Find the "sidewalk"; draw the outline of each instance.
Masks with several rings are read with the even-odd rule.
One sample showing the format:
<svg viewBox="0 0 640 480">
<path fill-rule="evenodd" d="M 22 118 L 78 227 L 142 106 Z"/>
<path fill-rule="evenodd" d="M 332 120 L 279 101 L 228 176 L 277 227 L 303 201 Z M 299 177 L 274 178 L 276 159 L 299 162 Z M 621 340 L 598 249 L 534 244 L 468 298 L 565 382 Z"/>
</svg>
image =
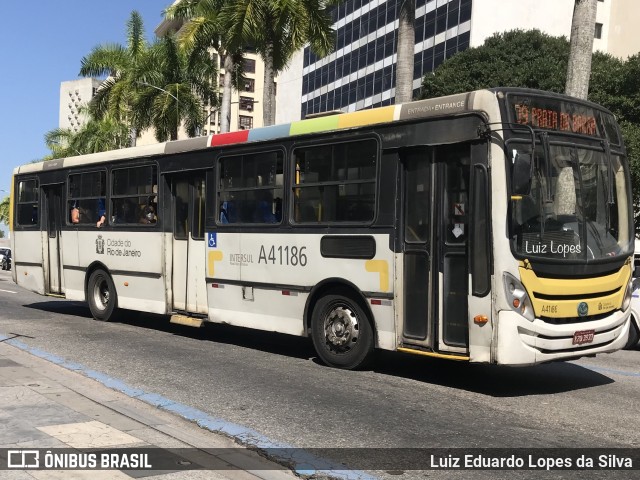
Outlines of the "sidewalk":
<svg viewBox="0 0 640 480">
<path fill-rule="evenodd" d="M 98 382 L 37 357 L 5 343 L 0 343 L 0 449 L 96 449 L 107 452 L 115 448 L 141 449 L 154 448 L 155 454 L 163 456 L 164 464 L 176 465 L 170 470 L 6 470 L 7 465 L 6 450 L 0 451 L 0 478 L 9 480 L 58 479 L 119 479 L 142 478 L 151 480 L 212 479 L 254 480 L 291 480 L 297 478 L 293 473 L 268 461 L 253 451 L 240 447 L 229 438 L 207 431 L 188 421 L 104 386 Z M 220 466 L 214 470 L 192 469 L 193 465 Z"/>
</svg>

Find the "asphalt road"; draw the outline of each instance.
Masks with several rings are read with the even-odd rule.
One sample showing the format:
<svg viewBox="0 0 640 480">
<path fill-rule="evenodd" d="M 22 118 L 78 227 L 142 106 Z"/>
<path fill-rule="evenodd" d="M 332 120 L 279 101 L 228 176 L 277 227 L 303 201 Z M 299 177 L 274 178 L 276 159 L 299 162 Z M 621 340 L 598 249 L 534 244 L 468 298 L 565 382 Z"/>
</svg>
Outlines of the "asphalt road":
<svg viewBox="0 0 640 480">
<path fill-rule="evenodd" d="M 324 367 L 316 358 L 310 340 L 213 324 L 198 330 L 170 324 L 168 317 L 126 312 L 115 322 L 106 323 L 93 320 L 85 304 L 36 295 L 14 285 L 7 271 L 0 272 L 0 335 L 19 335 L 24 344 L 80 364 L 141 389 L 204 411 L 212 416 L 256 430 L 271 440 L 303 448 L 340 447 L 473 448 L 640 447 L 640 422 L 638 418 L 640 395 L 640 350 L 628 351 L 570 362 L 523 368 L 510 368 L 465 364 L 385 352 L 378 354 L 372 370 L 351 372 Z M 468 472 L 422 472 L 419 478 L 471 478 Z M 391 471 L 380 475 L 397 478 L 418 478 L 414 472 Z M 614 472 L 591 472 L 589 478 L 618 478 Z M 473 478 L 503 478 L 495 472 L 474 472 Z M 504 478 L 529 478 L 529 473 L 505 473 Z M 577 476 L 563 472 L 563 478 L 585 478 L 584 472 Z M 619 478 L 628 478 L 629 472 L 620 472 Z"/>
</svg>

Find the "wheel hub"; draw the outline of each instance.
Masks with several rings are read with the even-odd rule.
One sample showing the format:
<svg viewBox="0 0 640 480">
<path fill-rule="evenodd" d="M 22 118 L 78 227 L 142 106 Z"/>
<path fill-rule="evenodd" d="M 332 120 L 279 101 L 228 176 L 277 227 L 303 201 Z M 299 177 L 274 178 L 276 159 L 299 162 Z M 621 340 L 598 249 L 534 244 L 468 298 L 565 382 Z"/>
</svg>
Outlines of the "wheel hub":
<svg viewBox="0 0 640 480">
<path fill-rule="evenodd" d="M 97 306 L 101 306 L 103 309 L 107 307 L 109 303 L 109 298 L 110 294 L 107 282 L 103 280 L 100 281 L 95 284 L 95 296 L 96 302 L 95 302 Z"/>
<path fill-rule="evenodd" d="M 328 344 L 338 347 L 348 347 L 351 343 L 355 343 L 357 340 L 359 327 L 357 317 L 352 310 L 345 307 L 336 307 L 328 314 L 324 323 L 325 335 Z"/>
</svg>

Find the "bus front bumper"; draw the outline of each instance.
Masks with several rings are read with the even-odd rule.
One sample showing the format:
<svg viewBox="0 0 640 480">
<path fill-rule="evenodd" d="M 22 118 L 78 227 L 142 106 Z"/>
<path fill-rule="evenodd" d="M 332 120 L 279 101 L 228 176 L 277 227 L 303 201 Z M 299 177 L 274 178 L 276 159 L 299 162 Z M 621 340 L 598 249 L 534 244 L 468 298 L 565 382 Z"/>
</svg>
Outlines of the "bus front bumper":
<svg viewBox="0 0 640 480">
<path fill-rule="evenodd" d="M 545 362 L 574 359 L 587 355 L 612 352 L 623 348 L 627 341 L 630 324 L 630 308 L 626 312 L 616 311 L 608 318 L 592 321 L 559 325 L 548 323 L 537 318 L 532 322 L 513 311 L 499 311 L 497 334 L 498 338 L 495 360 L 497 364 L 514 365 L 530 365 Z M 575 332 L 587 332 L 593 330 L 593 339 L 590 343 L 575 344 Z"/>
</svg>

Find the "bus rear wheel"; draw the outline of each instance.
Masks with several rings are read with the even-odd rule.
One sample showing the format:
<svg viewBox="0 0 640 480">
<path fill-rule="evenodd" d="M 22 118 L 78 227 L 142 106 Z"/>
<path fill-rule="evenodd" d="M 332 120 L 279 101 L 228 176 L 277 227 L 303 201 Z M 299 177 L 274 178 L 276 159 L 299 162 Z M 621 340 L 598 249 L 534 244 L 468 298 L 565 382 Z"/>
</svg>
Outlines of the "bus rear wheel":
<svg viewBox="0 0 640 480">
<path fill-rule="evenodd" d="M 372 327 L 368 317 L 361 306 L 357 302 L 346 296 L 332 294 L 323 297 L 316 303 L 312 315 L 312 337 L 315 349 L 322 361 L 329 366 L 346 369 L 354 369 L 363 367 L 370 361 L 374 348 L 374 337 Z"/>
<path fill-rule="evenodd" d="M 108 321 L 112 319 L 117 307 L 117 295 L 114 284 L 109 274 L 101 269 L 94 270 L 89 278 L 87 292 L 89 307 L 94 318 L 101 321 Z"/>
</svg>

